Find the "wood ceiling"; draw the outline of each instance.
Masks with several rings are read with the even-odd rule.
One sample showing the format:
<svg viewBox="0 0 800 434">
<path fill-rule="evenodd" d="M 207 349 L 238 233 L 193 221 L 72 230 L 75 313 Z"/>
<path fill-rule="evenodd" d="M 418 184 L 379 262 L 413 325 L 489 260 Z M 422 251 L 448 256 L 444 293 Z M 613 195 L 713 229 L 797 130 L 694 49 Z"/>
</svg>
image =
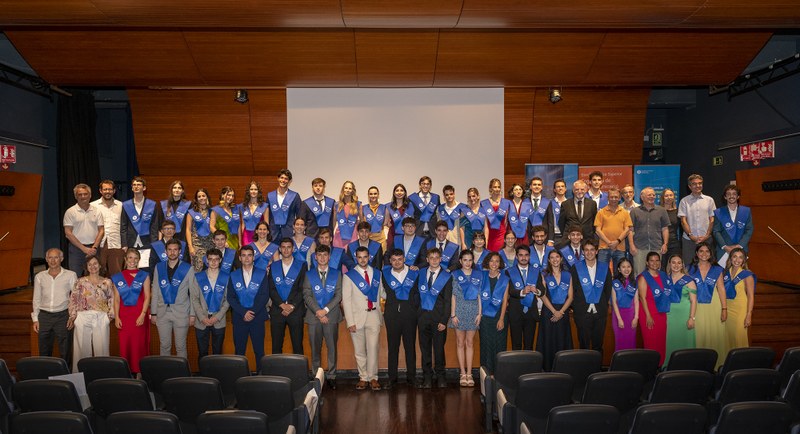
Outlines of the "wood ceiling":
<svg viewBox="0 0 800 434">
<path fill-rule="evenodd" d="M 409 87 L 495 86 L 518 87 L 553 86 L 673 86 L 727 83 L 743 71 L 774 31 L 800 26 L 800 7 L 797 0 L 607 0 L 396 0 L 391 2 L 372 0 L 5 0 L 0 11 L 0 26 L 31 66 L 46 80 L 64 86 L 189 87 Z"/>
</svg>

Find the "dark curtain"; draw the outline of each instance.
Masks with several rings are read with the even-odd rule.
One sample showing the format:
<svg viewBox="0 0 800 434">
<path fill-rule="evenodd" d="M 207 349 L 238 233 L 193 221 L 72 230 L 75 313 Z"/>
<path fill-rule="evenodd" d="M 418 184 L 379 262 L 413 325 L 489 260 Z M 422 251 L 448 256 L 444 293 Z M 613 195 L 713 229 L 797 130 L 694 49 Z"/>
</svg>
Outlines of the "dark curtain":
<svg viewBox="0 0 800 434">
<path fill-rule="evenodd" d="M 80 183 L 88 184 L 91 189 L 93 199 L 97 199 L 99 195 L 97 189 L 100 179 L 100 169 L 96 138 L 96 122 L 95 101 L 94 97 L 90 91 L 76 90 L 70 90 L 72 97 L 58 96 L 58 117 L 57 121 L 58 149 L 59 209 L 59 215 L 52 218 L 59 218 L 59 227 L 65 211 L 76 203 L 73 191 L 74 186 Z M 65 254 L 65 264 L 67 263 L 68 243 L 62 232 L 61 247 Z"/>
</svg>

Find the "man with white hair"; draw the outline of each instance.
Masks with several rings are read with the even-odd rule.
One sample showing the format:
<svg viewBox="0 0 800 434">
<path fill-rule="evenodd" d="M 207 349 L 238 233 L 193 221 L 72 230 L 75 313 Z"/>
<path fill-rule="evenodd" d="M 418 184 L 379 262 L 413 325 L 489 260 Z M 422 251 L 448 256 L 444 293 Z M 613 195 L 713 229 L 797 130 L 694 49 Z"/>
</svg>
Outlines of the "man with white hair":
<svg viewBox="0 0 800 434">
<path fill-rule="evenodd" d="M 594 227 L 594 222 L 597 212 L 597 203 L 590 199 L 586 200 L 587 186 L 584 180 L 578 180 L 573 183 L 573 197 L 564 201 L 561 205 L 561 211 L 558 221 L 558 225 L 562 234 L 566 234 L 566 229 L 574 225 L 581 227 L 582 234 L 584 239 L 597 239 Z"/>
<path fill-rule="evenodd" d="M 47 250 L 45 258 L 49 269 L 37 273 L 34 279 L 34 286 L 31 317 L 33 322 L 33 329 L 38 335 L 39 356 L 53 356 L 53 343 L 57 341 L 60 356 L 69 363 L 72 338 L 70 331 L 73 326 L 69 320 L 68 307 L 70 291 L 74 288 L 77 278 L 76 273 L 62 267 L 63 253 L 58 247 Z"/>
<path fill-rule="evenodd" d="M 670 224 L 668 214 L 664 208 L 655 204 L 656 193 L 652 187 L 645 187 L 640 194 L 641 206 L 633 208 L 630 212 L 631 221 L 634 229 L 628 235 L 631 253 L 634 260 L 634 272 L 638 274 L 645 270 L 646 256 L 651 251 L 657 252 L 663 255 L 667 251 L 669 232 L 668 228 Z"/>
<path fill-rule="evenodd" d="M 89 186 L 81 183 L 76 185 L 73 191 L 77 203 L 66 210 L 63 220 L 64 232 L 69 243 L 68 254 L 69 268 L 76 272 L 82 272 L 84 263 L 88 257 L 98 255 L 100 245 L 104 235 L 104 222 L 103 215 L 98 208 L 91 204 L 91 190 Z"/>
</svg>

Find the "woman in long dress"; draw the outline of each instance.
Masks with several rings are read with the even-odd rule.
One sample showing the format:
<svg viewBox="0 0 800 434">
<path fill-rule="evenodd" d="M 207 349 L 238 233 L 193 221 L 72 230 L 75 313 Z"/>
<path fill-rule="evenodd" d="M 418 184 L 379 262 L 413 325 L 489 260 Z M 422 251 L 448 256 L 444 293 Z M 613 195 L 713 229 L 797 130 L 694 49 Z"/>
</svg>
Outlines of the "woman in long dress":
<svg viewBox="0 0 800 434">
<path fill-rule="evenodd" d="M 743 248 L 735 248 L 730 252 L 724 276 L 728 311 L 728 318 L 725 325 L 729 348 L 749 347 L 748 329 L 752 322 L 752 312 L 754 304 L 754 296 L 756 281 L 756 277 L 748 268 L 746 255 Z"/>
<path fill-rule="evenodd" d="M 232 187 L 226 186 L 221 189 L 220 198 L 220 204 L 212 208 L 210 220 L 211 230 L 212 233 L 219 229 L 224 230 L 227 234 L 227 247 L 238 250 L 240 246 L 239 236 L 241 219 L 240 214 L 240 208 L 238 204 L 235 204 L 235 192 Z"/>
<path fill-rule="evenodd" d="M 660 356 L 659 365 L 663 365 L 666 352 L 667 312 L 669 312 L 671 301 L 670 297 L 671 289 L 669 278 L 661 269 L 660 253 L 650 251 L 646 257 L 646 269 L 637 277 L 637 285 L 641 311 L 639 316 L 645 318 L 645 326 L 641 328 L 644 347 L 659 352 Z"/>
<path fill-rule="evenodd" d="M 206 251 L 214 247 L 213 234 L 211 230 L 210 219 L 209 197 L 208 192 L 205 188 L 201 188 L 196 191 L 194 200 L 189 210 L 186 222 L 187 230 L 187 246 L 192 263 L 195 267 L 195 271 L 201 271 L 204 267 L 203 259 L 206 255 Z"/>
<path fill-rule="evenodd" d="M 723 364 L 729 349 L 728 341 L 726 336 L 725 323 L 727 319 L 727 299 L 723 281 L 724 269 L 714 263 L 716 262 L 709 244 L 702 242 L 696 246 L 694 259 L 688 271 L 690 276 L 694 279 L 697 290 L 697 298 L 698 304 L 695 317 L 696 341 L 696 347 L 715 349 L 718 353 L 717 368 Z"/>
<path fill-rule="evenodd" d="M 502 184 L 499 179 L 495 178 L 489 182 L 489 198 L 480 202 L 481 208 L 486 216 L 489 227 L 487 242 L 487 247 L 490 251 L 497 252 L 503 247 L 505 235 L 507 231 L 507 225 L 509 208 L 512 206 L 511 201 L 503 197 L 502 190 Z"/>
<path fill-rule="evenodd" d="M 507 306 L 509 279 L 506 273 L 502 273 L 502 260 L 497 252 L 490 252 L 486 257 L 484 266 L 487 270 L 483 272 L 480 298 L 482 315 L 479 326 L 480 344 L 480 364 L 488 369 L 490 373 L 494 373 L 496 358 L 497 353 L 507 350 L 507 330 L 505 317 Z"/>
<path fill-rule="evenodd" d="M 253 180 L 248 185 L 246 190 L 247 196 L 244 202 L 240 205 L 241 215 L 241 221 L 240 228 L 241 238 L 240 245 L 249 245 L 254 239 L 256 226 L 259 222 L 268 221 L 268 204 L 264 199 L 263 191 L 259 183 Z"/>
<path fill-rule="evenodd" d="M 529 245 L 529 237 L 528 233 L 529 219 L 534 212 L 531 201 L 524 198 L 524 188 L 519 184 L 514 183 L 511 187 L 508 195 L 512 205 L 509 209 L 509 227 L 516 237 L 516 243 L 515 247 L 521 245 Z"/>
<path fill-rule="evenodd" d="M 336 205 L 334 212 L 336 219 L 333 241 L 333 246 L 340 248 L 347 248 L 348 244 L 357 239 L 356 225 L 362 219 L 361 214 L 361 203 L 358 199 L 356 188 L 353 182 L 349 181 L 345 181 L 340 191 L 339 200 Z"/>
<path fill-rule="evenodd" d="M 80 359 L 93 356 L 109 356 L 109 325 L 114 316 L 114 287 L 110 279 L 104 277 L 101 272 L 101 266 L 97 257 L 93 256 L 87 259 L 84 266 L 87 275 L 79 278 L 70 294 L 68 306 L 69 322 L 74 326 L 73 333 L 74 339 L 73 372 L 78 372 L 77 363 Z"/>
<path fill-rule="evenodd" d="M 482 233 L 485 241 L 488 237 L 488 226 L 486 221 L 486 217 L 481 207 L 479 190 L 474 187 L 470 187 L 467 193 L 467 201 L 463 208 L 463 214 L 460 221 L 460 227 L 461 249 L 463 250 L 472 248 L 474 233 Z"/>
<path fill-rule="evenodd" d="M 559 351 L 573 349 L 573 343 L 570 322 L 567 312 L 573 301 L 573 286 L 571 281 L 570 272 L 563 268 L 564 260 L 562 254 L 557 250 L 553 250 L 548 254 L 547 264 L 541 274 L 536 286 L 541 292 L 541 297 L 544 307 L 541 314 L 540 327 L 537 343 L 537 350 L 543 354 L 544 364 L 544 369 L 549 371 L 552 367 L 555 354 Z"/>
<path fill-rule="evenodd" d="M 457 345 L 456 351 L 460 370 L 460 386 L 472 387 L 475 383 L 472 374 L 472 363 L 474 351 L 473 346 L 474 336 L 479 328 L 481 317 L 481 304 L 479 299 L 482 283 L 483 273 L 473 269 L 473 253 L 469 250 L 462 250 L 459 256 L 459 261 L 461 268 L 453 272 L 451 315 L 449 326 L 455 330 Z"/>
<path fill-rule="evenodd" d="M 637 296 L 637 282 L 633 274 L 633 268 L 631 262 L 626 258 L 622 258 L 618 264 L 617 268 L 617 272 L 612 283 L 612 292 L 611 296 L 614 320 L 612 322 L 612 327 L 615 337 L 615 351 L 637 348 L 636 337 L 638 325 L 639 307 L 639 299 Z"/>
<path fill-rule="evenodd" d="M 695 319 L 697 304 L 697 293 L 696 286 L 692 278 L 686 274 L 681 252 L 669 255 L 667 267 L 672 288 L 670 296 L 672 303 L 667 318 L 666 356 L 665 363 L 668 363 L 671 354 L 674 350 L 689 348 L 696 348 Z"/>
<path fill-rule="evenodd" d="M 125 270 L 111 277 L 116 289 L 114 296 L 115 325 L 118 330 L 120 355 L 128 361 L 132 373 L 140 373 L 139 361 L 149 354 L 150 338 L 150 322 L 148 321 L 151 291 L 151 280 L 149 274 L 144 270 L 138 270 L 140 255 L 136 249 L 128 249 L 125 258 Z"/>
<path fill-rule="evenodd" d="M 403 232 L 402 221 L 405 217 L 409 216 L 413 217 L 414 212 L 413 207 L 409 208 L 410 204 L 405 186 L 402 184 L 396 184 L 393 189 L 392 201 L 387 205 L 386 209 L 387 215 L 385 219 L 385 224 L 388 228 L 386 246 L 390 247 L 394 245 L 393 242 L 395 236 L 403 236 Z"/>
<path fill-rule="evenodd" d="M 368 190 L 368 203 L 362 206 L 362 215 L 365 221 L 370 224 L 370 232 L 369 239 L 381 244 L 382 250 L 386 253 L 386 230 L 385 223 L 387 215 L 387 211 L 388 205 L 379 203 L 380 192 L 377 186 L 371 186 Z"/>
</svg>

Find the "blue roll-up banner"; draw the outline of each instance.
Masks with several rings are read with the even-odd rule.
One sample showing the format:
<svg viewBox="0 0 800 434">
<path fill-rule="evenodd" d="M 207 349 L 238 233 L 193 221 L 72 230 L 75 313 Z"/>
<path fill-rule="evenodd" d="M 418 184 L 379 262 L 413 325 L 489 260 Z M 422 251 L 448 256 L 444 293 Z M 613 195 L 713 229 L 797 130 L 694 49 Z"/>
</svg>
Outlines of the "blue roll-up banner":
<svg viewBox="0 0 800 434">
<path fill-rule="evenodd" d="M 643 188 L 650 187 L 654 189 L 656 194 L 656 204 L 660 204 L 661 195 L 665 188 L 671 188 L 676 195 L 676 203 L 680 201 L 680 165 L 634 165 L 633 177 L 636 201 L 639 202 L 640 193 Z"/>
<path fill-rule="evenodd" d="M 568 198 L 572 197 L 572 185 L 574 181 L 578 180 L 578 172 L 579 166 L 575 163 L 569 163 L 565 164 L 525 164 L 526 190 L 528 189 L 530 183 L 530 179 L 537 176 L 543 179 L 543 195 L 549 198 L 553 198 L 553 185 L 556 180 L 561 179 L 565 181 L 567 189 L 566 196 Z"/>
</svg>

